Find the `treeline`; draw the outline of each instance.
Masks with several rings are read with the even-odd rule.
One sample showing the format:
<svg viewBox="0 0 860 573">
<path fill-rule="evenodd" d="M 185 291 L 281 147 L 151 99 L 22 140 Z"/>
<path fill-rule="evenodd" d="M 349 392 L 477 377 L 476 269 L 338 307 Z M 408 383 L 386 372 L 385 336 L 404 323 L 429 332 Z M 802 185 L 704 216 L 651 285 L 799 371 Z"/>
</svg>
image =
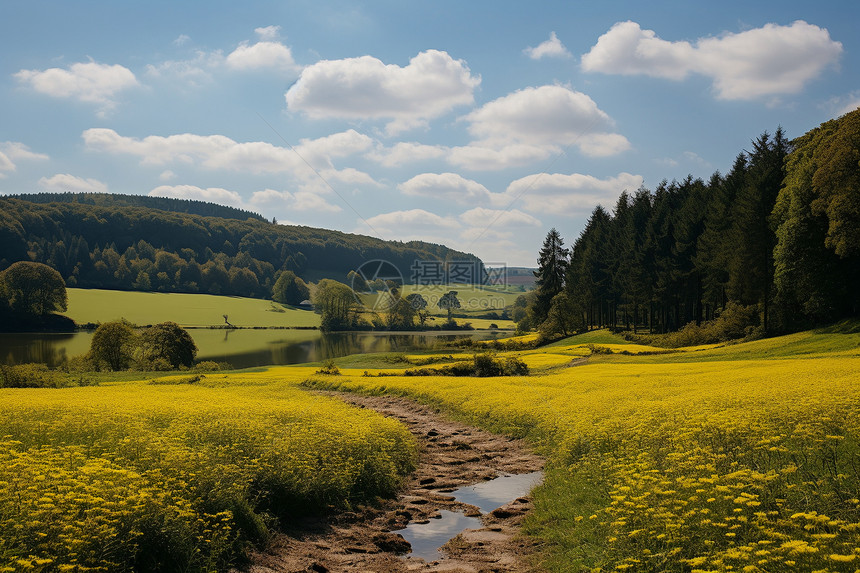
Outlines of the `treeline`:
<svg viewBox="0 0 860 573">
<path fill-rule="evenodd" d="M 740 153 L 726 176 L 716 172 L 708 181 L 693 178 L 661 183 L 653 192 L 642 187 L 633 194 L 622 193 L 611 213 L 599 205 L 570 249 L 565 249 L 561 235 L 554 229 L 549 233 L 539 256 L 537 291 L 530 307 L 529 322 L 547 332 L 565 334 L 592 327 L 607 327 L 663 333 L 713 320 L 729 308 L 738 316 L 751 316 L 747 331 L 768 334 L 829 322 L 858 314 L 860 307 L 860 109 L 825 124 L 790 142 L 781 129 L 753 140 L 751 150 Z"/>
<path fill-rule="evenodd" d="M 84 205 L 111 207 L 143 207 L 181 213 L 211 217 L 219 217 L 229 219 L 245 220 L 249 218 L 262 221 L 266 221 L 263 216 L 254 212 L 234 207 L 221 205 L 204 201 L 173 198 L 101 193 L 55 193 L 42 192 L 34 194 L 9 195 L 9 197 L 36 203 L 76 203 Z"/>
<path fill-rule="evenodd" d="M 247 218 L 243 220 L 203 216 L 127 204 L 128 197 L 120 197 L 119 204 L 113 206 L 109 195 L 99 197 L 98 204 L 86 204 L 79 201 L 46 203 L 35 202 L 25 195 L 18 198 L 0 197 L 0 270 L 17 261 L 26 260 L 44 263 L 58 270 L 68 285 L 73 287 L 175 292 L 194 292 L 261 297 L 270 297 L 274 283 L 281 271 L 290 270 L 303 277 L 308 274 L 343 277 L 367 260 L 382 259 L 396 266 L 407 280 L 416 261 L 471 261 L 483 271 L 483 263 L 473 255 L 457 252 L 444 246 L 420 242 L 391 242 L 364 236 L 307 227 L 276 225 L 261 219 Z M 162 199 L 141 197 L 139 201 L 161 205 Z"/>
</svg>

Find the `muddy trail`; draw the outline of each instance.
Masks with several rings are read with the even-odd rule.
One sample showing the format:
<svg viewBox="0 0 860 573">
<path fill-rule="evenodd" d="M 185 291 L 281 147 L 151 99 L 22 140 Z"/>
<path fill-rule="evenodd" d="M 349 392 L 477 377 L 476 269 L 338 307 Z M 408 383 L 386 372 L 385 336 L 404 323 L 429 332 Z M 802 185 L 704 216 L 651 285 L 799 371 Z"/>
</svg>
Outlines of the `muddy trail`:
<svg viewBox="0 0 860 573">
<path fill-rule="evenodd" d="M 529 540 L 519 534 L 521 522 L 532 507 L 530 497 L 519 497 L 488 513 L 482 514 L 477 507 L 456 501 L 450 493 L 460 487 L 481 483 L 506 474 L 523 474 L 543 469 L 544 460 L 533 453 L 525 442 L 490 433 L 448 419 L 431 409 L 406 399 L 382 396 L 363 396 L 334 392 L 328 393 L 357 406 L 372 409 L 405 423 L 418 441 L 421 452 L 418 468 L 411 476 L 397 499 L 387 500 L 377 507 L 362 507 L 355 510 L 297 524 L 296 530 L 278 536 L 266 553 L 254 553 L 248 573 L 293 572 L 455 572 L 521 572 L 531 570 L 531 557 L 535 549 Z M 396 532 L 411 524 L 430 523 L 449 511 L 462 513 L 480 520 L 443 546 L 440 554 L 429 561 L 409 555 L 410 545 Z"/>
</svg>

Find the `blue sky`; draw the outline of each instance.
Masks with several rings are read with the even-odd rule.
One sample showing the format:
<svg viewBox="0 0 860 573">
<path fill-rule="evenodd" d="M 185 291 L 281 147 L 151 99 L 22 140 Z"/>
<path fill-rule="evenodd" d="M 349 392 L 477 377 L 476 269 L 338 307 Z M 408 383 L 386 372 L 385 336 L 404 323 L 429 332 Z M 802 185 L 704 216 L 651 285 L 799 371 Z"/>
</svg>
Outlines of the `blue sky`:
<svg viewBox="0 0 860 573">
<path fill-rule="evenodd" d="M 488 263 L 533 266 L 541 241 L 552 226 L 572 243 L 597 202 L 611 209 L 620 192 L 690 175 L 707 179 L 715 170 L 727 171 L 736 155 L 761 133 L 781 125 L 791 138 L 860 105 L 860 2 L 574 2 L 444 1 L 424 2 L 52 2 L 5 0 L 0 7 L 0 193 L 100 191 L 200 199 L 247 208 L 284 223 L 323 227 L 399 240 L 422 239 L 476 253 Z"/>
</svg>

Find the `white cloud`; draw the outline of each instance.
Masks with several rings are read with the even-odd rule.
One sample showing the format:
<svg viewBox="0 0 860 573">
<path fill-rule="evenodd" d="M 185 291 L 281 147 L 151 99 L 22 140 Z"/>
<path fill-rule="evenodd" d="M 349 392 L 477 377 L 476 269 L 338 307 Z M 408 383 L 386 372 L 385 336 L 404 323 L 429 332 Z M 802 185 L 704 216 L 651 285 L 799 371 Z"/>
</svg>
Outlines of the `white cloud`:
<svg viewBox="0 0 860 573">
<path fill-rule="evenodd" d="M 549 40 L 543 42 L 535 47 L 528 47 L 523 52 L 532 59 L 537 60 L 546 57 L 553 57 L 570 58 L 571 54 L 558 38 L 555 32 L 551 32 Z"/>
<path fill-rule="evenodd" d="M 527 211 L 559 215 L 587 212 L 592 210 L 598 204 L 611 208 L 622 191 L 635 192 L 643 183 L 643 177 L 622 172 L 615 177 L 600 179 L 593 176 L 580 174 L 549 174 L 543 173 L 531 175 L 514 181 L 508 186 L 505 193 L 512 200 L 521 201 Z"/>
<path fill-rule="evenodd" d="M 849 99 L 846 103 L 842 104 L 842 106 L 837 113 L 837 117 L 851 112 L 857 110 L 860 106 L 860 94 L 853 94 L 852 97 L 854 99 Z"/>
<path fill-rule="evenodd" d="M 298 191 L 293 194 L 294 202 L 290 207 L 294 210 L 299 211 L 307 211 L 338 212 L 343 211 L 340 206 L 329 203 L 319 194 L 308 191 Z"/>
<path fill-rule="evenodd" d="M 799 20 L 787 26 L 772 24 L 738 33 L 726 33 L 718 37 L 700 38 L 694 45 L 685 41 L 673 42 L 660 39 L 653 30 L 642 30 L 637 23 L 628 21 L 615 24 L 582 58 L 582 66 L 585 71 L 627 75 L 645 75 L 676 80 L 681 80 L 694 73 L 710 77 L 717 95 L 720 99 L 742 100 L 796 93 L 829 66 L 835 65 L 842 51 L 842 44 L 831 39 L 827 30 Z"/>
<path fill-rule="evenodd" d="M 447 159 L 452 165 L 466 169 L 478 171 L 496 170 L 526 165 L 541 161 L 561 152 L 561 148 L 554 145 L 539 145 L 519 144 L 501 145 L 499 149 L 479 144 L 470 145 L 451 148 Z"/>
<path fill-rule="evenodd" d="M 401 240 L 426 240 L 438 243 L 450 241 L 450 232 L 460 230 L 461 225 L 455 218 L 448 216 L 443 217 L 422 209 L 411 209 L 380 214 L 367 219 L 366 224 L 370 225 L 375 231 L 385 237 Z M 359 232 L 368 232 L 365 224 L 364 230 Z"/>
<path fill-rule="evenodd" d="M 226 57 L 226 64 L 230 69 L 241 70 L 275 69 L 289 72 L 298 70 L 290 49 L 279 42 L 271 41 L 261 41 L 254 44 L 242 43 Z"/>
<path fill-rule="evenodd" d="M 276 25 L 270 25 L 272 26 L 261 27 L 255 28 L 255 32 L 261 40 L 274 40 L 278 38 L 280 30 L 280 26 Z"/>
<path fill-rule="evenodd" d="M 367 154 L 368 158 L 386 167 L 395 167 L 414 162 L 443 158 L 450 152 L 447 147 L 436 145 L 428 145 L 412 142 L 399 142 L 389 148 L 379 146 L 371 152 Z"/>
<path fill-rule="evenodd" d="M 174 179 L 175 179 L 176 175 L 172 170 L 164 170 L 159 176 L 159 180 L 164 181 L 168 181 Z"/>
<path fill-rule="evenodd" d="M 147 76 L 157 80 L 166 80 L 170 82 L 177 82 L 195 87 L 199 87 L 211 83 L 213 79 L 213 71 L 222 66 L 225 58 L 221 52 L 211 52 L 197 51 L 194 58 L 186 60 L 170 60 L 155 64 L 147 64 L 146 69 Z"/>
<path fill-rule="evenodd" d="M 7 141 L 0 143 L 0 149 L 10 160 L 45 160 L 49 159 L 49 156 L 45 154 L 34 152 L 25 144 L 18 142 Z"/>
<path fill-rule="evenodd" d="M 492 198 L 491 192 L 483 185 L 475 181 L 467 179 L 455 173 L 422 173 L 398 185 L 398 189 L 404 194 L 409 196 L 435 198 L 466 205 L 473 205 L 477 203 L 489 203 Z"/>
<path fill-rule="evenodd" d="M 108 128 L 91 128 L 81 133 L 88 150 L 137 156 L 145 165 L 164 165 L 172 163 L 195 164 L 207 169 L 216 170 L 220 169 L 258 174 L 290 172 L 298 176 L 317 177 L 306 165 L 305 160 L 318 169 L 332 169 L 330 157 L 357 153 L 366 150 L 373 141 L 352 130 L 313 140 L 304 140 L 293 149 L 276 146 L 266 142 L 237 142 L 223 135 L 199 135 L 187 133 L 167 136 L 152 135 L 141 139 L 123 136 Z"/>
<path fill-rule="evenodd" d="M 108 186 L 102 182 L 95 179 L 85 179 L 68 174 L 56 174 L 50 178 L 42 177 L 38 182 L 39 188 L 47 192 L 60 193 L 70 192 L 77 193 L 108 193 Z"/>
<path fill-rule="evenodd" d="M 0 143 L 0 178 L 6 178 L 4 172 L 14 172 L 17 168 L 16 161 L 27 160 L 45 160 L 49 159 L 48 155 L 31 151 L 29 147 L 22 143 L 18 142 L 7 141 Z"/>
<path fill-rule="evenodd" d="M 532 226 L 538 227 L 542 225 L 541 221 L 531 215 L 517 209 L 509 210 L 499 210 L 480 207 L 476 207 L 461 214 L 459 218 L 465 223 L 473 227 L 478 227 L 497 226 L 502 228 Z"/>
<path fill-rule="evenodd" d="M 7 157 L 7 155 L 0 151 L 0 178 L 4 178 L 7 176 L 2 172 L 10 172 L 15 171 L 16 167 L 14 163 Z"/>
<path fill-rule="evenodd" d="M 249 203 L 257 206 L 262 205 L 275 209 L 279 209 L 283 212 L 290 211 L 309 211 L 334 213 L 342 211 L 342 207 L 330 203 L 317 193 L 309 191 L 298 191 L 294 193 L 287 191 L 279 191 L 271 189 L 254 192 Z"/>
<path fill-rule="evenodd" d="M 173 42 L 174 45 L 178 46 L 182 46 L 189 42 L 191 40 L 190 36 L 189 36 L 185 34 L 180 34 Z"/>
<path fill-rule="evenodd" d="M 244 206 L 241 196 L 236 192 L 221 188 L 202 188 L 191 185 L 182 185 L 170 186 L 164 185 L 155 188 L 148 193 L 149 196 L 156 197 L 163 197 L 204 201 L 233 206 L 240 207 Z"/>
<path fill-rule="evenodd" d="M 390 119 L 386 129 L 391 133 L 425 125 L 427 121 L 445 114 L 457 106 L 473 104 L 473 91 L 480 83 L 480 77 L 473 76 L 463 61 L 455 60 L 444 51 L 430 50 L 417 54 L 407 66 L 387 65 L 378 59 L 368 56 L 338 60 L 323 60 L 303 69 L 298 81 L 285 94 L 288 110 L 304 112 L 311 118 Z"/>
<path fill-rule="evenodd" d="M 115 98 L 119 92 L 139 85 L 133 73 L 128 69 L 120 65 L 101 64 L 93 61 L 85 63 L 74 63 L 68 69 L 52 68 L 43 71 L 35 70 L 21 70 L 13 75 L 21 82 L 28 85 L 38 92 L 59 98 L 70 98 L 85 102 L 99 104 L 103 113 L 112 109 L 116 104 Z"/>
<path fill-rule="evenodd" d="M 560 153 L 563 147 L 576 145 L 585 155 L 602 156 L 618 154 L 631 146 L 625 136 L 610 132 L 613 123 L 610 117 L 587 95 L 559 84 L 525 88 L 490 102 L 464 117 L 469 123 L 469 132 L 478 139 L 466 148 L 457 148 L 452 161 L 469 168 L 498 168 L 527 163 Z"/>
</svg>

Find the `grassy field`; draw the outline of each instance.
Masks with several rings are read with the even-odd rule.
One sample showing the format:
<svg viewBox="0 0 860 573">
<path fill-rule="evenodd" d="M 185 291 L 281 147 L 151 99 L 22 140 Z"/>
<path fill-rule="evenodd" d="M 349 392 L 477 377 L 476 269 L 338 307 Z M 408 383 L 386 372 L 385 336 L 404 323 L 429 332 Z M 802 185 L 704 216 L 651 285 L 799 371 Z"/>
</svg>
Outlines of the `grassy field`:
<svg viewBox="0 0 860 573">
<path fill-rule="evenodd" d="M 345 508 L 378 495 L 391 495 L 414 463 L 414 439 L 398 422 L 296 389 L 296 383 L 315 371 L 309 368 L 272 369 L 265 373 L 207 374 L 200 380 L 190 374 L 147 380 L 107 383 L 99 387 L 0 390 L 0 571 L 225 571 L 250 543 L 265 543 L 271 525 L 331 506 Z"/>
<path fill-rule="evenodd" d="M 160 293 L 69 288 L 68 292 L 69 300 L 67 315 L 79 324 L 104 322 L 124 318 L 138 325 L 154 324 L 170 320 L 186 327 L 224 326 L 224 313 L 232 325 L 242 327 L 319 327 L 321 316 L 311 311 L 297 309 L 267 300 L 199 294 Z M 489 311 L 500 311 L 521 293 L 508 292 L 503 289 L 462 286 L 457 288 L 463 308 L 457 313 L 484 314 Z M 441 323 L 446 312 L 438 308 L 433 301 L 446 292 L 442 287 L 424 287 L 406 286 L 403 293 L 420 292 L 431 303 L 427 310 L 432 314 L 427 324 Z M 485 329 L 495 322 L 500 328 L 515 328 L 514 322 L 507 320 L 474 318 L 456 318 L 458 323 L 470 322 L 475 328 Z M 361 295 L 365 303 L 371 309 L 378 295 Z"/>
<path fill-rule="evenodd" d="M 526 377 L 491 378 L 421 377 L 311 377 L 308 385 L 363 392 L 404 394 L 441 407 L 480 426 L 532 440 L 551 460 L 545 484 L 536 493 L 537 509 L 527 529 L 544 544 L 543 566 L 549 571 L 857 571 L 860 556 L 860 333 L 812 332 L 724 347 L 659 354 L 619 354 L 636 347 L 605 331 L 572 338 L 544 350 L 515 353 L 532 366 L 534 375 Z M 587 353 L 588 345 L 601 345 L 614 353 L 592 355 L 587 364 L 570 367 L 571 357 Z M 379 363 L 378 368 L 391 372 L 395 365 Z"/>
<path fill-rule="evenodd" d="M 267 300 L 199 294 L 135 292 L 69 288 L 68 293 L 69 299 L 67 315 L 78 323 L 103 322 L 124 318 L 138 325 L 154 324 L 170 320 L 184 326 L 194 326 L 203 327 L 225 325 L 223 315 L 227 314 L 231 324 L 242 327 L 308 327 L 319 326 L 319 315 L 311 311 L 295 309 Z"/>
</svg>

